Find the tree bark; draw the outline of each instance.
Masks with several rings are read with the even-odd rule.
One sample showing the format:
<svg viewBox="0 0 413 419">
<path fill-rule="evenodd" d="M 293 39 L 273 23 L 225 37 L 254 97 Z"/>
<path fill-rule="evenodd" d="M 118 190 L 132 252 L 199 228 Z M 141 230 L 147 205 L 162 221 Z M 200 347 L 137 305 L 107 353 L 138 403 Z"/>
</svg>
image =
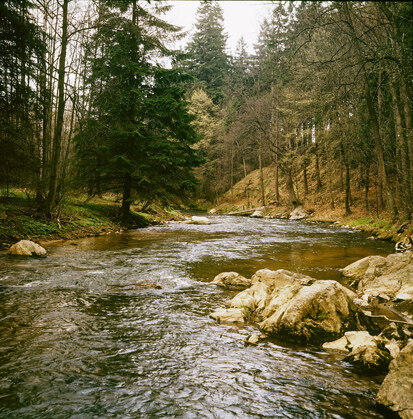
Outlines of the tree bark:
<svg viewBox="0 0 413 419">
<path fill-rule="evenodd" d="M 359 61 L 364 79 L 365 85 L 365 97 L 368 110 L 371 121 L 373 138 L 375 142 L 377 156 L 378 160 L 379 168 L 386 193 L 388 206 L 393 218 L 397 217 L 398 212 L 389 182 L 389 177 L 385 161 L 382 140 L 377 116 L 370 90 L 369 80 L 366 68 L 366 62 L 363 58 L 359 41 L 353 22 L 348 3 L 344 2 L 342 4 L 348 20 L 347 23 L 350 29 L 358 61 Z"/>
<path fill-rule="evenodd" d="M 65 105 L 65 68 L 68 38 L 68 4 L 70 0 L 63 0 L 62 9 L 62 29 L 61 50 L 59 59 L 58 80 L 58 102 L 56 122 L 53 144 L 53 149 L 50 174 L 49 190 L 46 207 L 47 215 L 51 217 L 56 205 L 56 196 L 58 180 L 58 173 L 60 161 L 61 145 L 62 140 L 63 124 Z"/>
<path fill-rule="evenodd" d="M 259 163 L 260 181 L 261 197 L 261 201 L 263 206 L 267 205 L 266 204 L 265 195 L 265 191 L 264 178 L 262 162 L 261 148 L 260 146 L 258 155 Z"/>
</svg>

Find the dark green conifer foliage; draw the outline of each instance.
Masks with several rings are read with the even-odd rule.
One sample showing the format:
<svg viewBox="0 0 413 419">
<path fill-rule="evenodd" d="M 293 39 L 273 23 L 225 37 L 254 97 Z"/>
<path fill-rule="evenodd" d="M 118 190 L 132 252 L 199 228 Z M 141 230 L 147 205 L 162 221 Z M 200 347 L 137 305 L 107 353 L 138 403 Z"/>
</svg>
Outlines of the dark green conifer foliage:
<svg viewBox="0 0 413 419">
<path fill-rule="evenodd" d="M 0 153 L 1 157 L 0 172 L 0 186 L 4 188 L 6 196 L 10 184 L 20 183 L 26 186 L 34 186 L 29 184 L 37 170 L 38 164 L 36 157 L 36 128 L 35 119 L 38 114 L 38 105 L 33 88 L 36 82 L 36 77 L 35 67 L 37 59 L 41 54 L 44 47 L 42 42 L 39 28 L 33 23 L 30 12 L 31 4 L 25 0 L 5 0 L 0 2 Z"/>
<path fill-rule="evenodd" d="M 224 32 L 223 19 L 223 10 L 217 2 L 205 2 L 198 8 L 198 20 L 196 26 L 196 31 L 191 41 L 186 48 L 189 55 L 187 66 L 190 72 L 213 100 L 216 103 L 221 103 L 224 95 L 223 90 L 224 90 L 226 78 L 229 70 L 229 57 L 226 52 L 226 45 L 227 37 Z"/>
<path fill-rule="evenodd" d="M 188 112 L 182 85 L 185 78 L 179 69 L 163 69 L 154 63 L 155 54 L 171 55 L 161 42 L 163 32 L 167 34 L 177 29 L 162 21 L 134 2 L 131 10 L 132 20 L 127 14 L 107 9 L 96 37 L 100 43 L 100 56 L 93 61 L 91 83 L 98 86 L 91 114 L 82 131 L 76 138 L 78 154 L 84 177 L 93 179 L 97 172 L 106 189 L 121 190 L 123 194 L 122 213 L 125 218 L 129 215 L 130 205 L 134 198 L 149 201 L 156 198 L 166 200 L 174 194 L 187 190 L 196 185 L 190 169 L 200 163 L 191 145 L 199 139 L 191 124 L 193 118 Z"/>
</svg>

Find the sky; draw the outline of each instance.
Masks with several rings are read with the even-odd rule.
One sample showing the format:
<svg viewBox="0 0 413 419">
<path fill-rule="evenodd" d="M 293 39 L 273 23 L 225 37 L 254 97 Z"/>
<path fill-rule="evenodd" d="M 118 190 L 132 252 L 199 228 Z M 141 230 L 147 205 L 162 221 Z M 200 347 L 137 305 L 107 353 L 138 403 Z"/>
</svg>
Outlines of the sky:
<svg viewBox="0 0 413 419">
<path fill-rule="evenodd" d="M 227 44 L 229 52 L 234 53 L 239 39 L 243 36 L 248 46 L 247 51 L 251 54 L 254 50 L 254 44 L 257 42 L 260 26 L 265 17 L 269 15 L 272 6 L 270 1 L 262 0 L 253 0 L 229 1 L 218 1 L 224 12 L 224 18 L 225 30 L 228 36 L 228 40 Z M 180 0 L 172 0 L 168 3 L 174 6 L 171 11 L 164 16 L 164 19 L 170 23 L 183 27 L 189 34 L 185 39 L 180 41 L 177 47 L 186 45 L 189 39 L 190 33 L 194 31 L 196 20 L 196 11 L 201 2 L 200 1 Z"/>
</svg>

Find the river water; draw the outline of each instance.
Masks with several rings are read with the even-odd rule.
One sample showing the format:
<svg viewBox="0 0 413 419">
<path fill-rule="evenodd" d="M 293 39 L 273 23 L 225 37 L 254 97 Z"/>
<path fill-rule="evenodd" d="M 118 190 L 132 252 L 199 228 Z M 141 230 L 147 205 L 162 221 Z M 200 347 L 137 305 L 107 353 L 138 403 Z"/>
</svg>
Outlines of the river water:
<svg viewBox="0 0 413 419">
<path fill-rule="evenodd" d="M 314 348 L 306 348 L 277 341 L 264 342 L 258 346 L 245 346 L 242 340 L 256 329 L 251 325 L 241 329 L 216 324 L 207 316 L 216 308 L 223 307 L 232 294 L 207 284 L 218 272 L 235 270 L 247 277 L 262 268 L 284 268 L 305 273 L 320 279 L 339 279 L 338 269 L 364 256 L 392 252 L 392 246 L 388 242 L 367 240 L 365 235 L 347 230 L 293 221 L 214 216 L 211 225 L 174 224 L 51 245 L 47 259 L 23 259 L 0 255 L 0 418 L 86 418 L 90 417 L 149 418 L 155 417 L 210 418 L 378 418 L 383 417 L 373 400 L 383 376 L 361 375 L 343 359 Z M 143 282 L 159 285 L 161 289 L 140 287 Z"/>
</svg>

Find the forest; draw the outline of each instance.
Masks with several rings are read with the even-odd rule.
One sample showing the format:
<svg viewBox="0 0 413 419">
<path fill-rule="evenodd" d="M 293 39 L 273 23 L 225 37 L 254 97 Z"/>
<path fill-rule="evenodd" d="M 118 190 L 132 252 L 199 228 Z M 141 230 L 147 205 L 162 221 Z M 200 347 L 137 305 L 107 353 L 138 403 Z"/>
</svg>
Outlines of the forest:
<svg viewBox="0 0 413 419">
<path fill-rule="evenodd" d="M 117 197 L 120 217 L 129 218 L 132 204 L 144 211 L 154 203 L 165 206 L 200 200 L 214 207 L 226 193 L 232 195 L 235 184 L 242 182 L 244 205 L 269 204 L 293 208 L 306 202 L 306 196 L 317 191 L 332 209 L 339 207 L 345 215 L 352 212 L 355 191 L 364 198 L 358 203 L 367 213 L 386 214 L 393 220 L 411 220 L 413 211 L 412 62 L 412 4 L 408 2 L 274 2 L 270 13 L 261 24 L 260 35 L 253 54 L 249 54 L 242 37 L 234 54 L 228 52 L 222 7 L 219 2 L 203 2 L 199 6 L 195 31 L 183 49 L 177 51 L 170 46 L 183 35 L 181 29 L 167 22 L 163 17 L 174 2 L 126 0 L 4 0 L 0 6 L 0 153 L 2 157 L 0 168 L 1 198 L 7 201 L 18 190 L 23 191 L 31 201 L 32 216 L 51 220 L 58 219 L 66 197 L 82 194 L 90 199 L 110 193 Z M 258 174 L 257 185 L 247 183 L 247 176 L 255 170 Z M 271 182 L 264 176 L 271 171 Z"/>
</svg>

